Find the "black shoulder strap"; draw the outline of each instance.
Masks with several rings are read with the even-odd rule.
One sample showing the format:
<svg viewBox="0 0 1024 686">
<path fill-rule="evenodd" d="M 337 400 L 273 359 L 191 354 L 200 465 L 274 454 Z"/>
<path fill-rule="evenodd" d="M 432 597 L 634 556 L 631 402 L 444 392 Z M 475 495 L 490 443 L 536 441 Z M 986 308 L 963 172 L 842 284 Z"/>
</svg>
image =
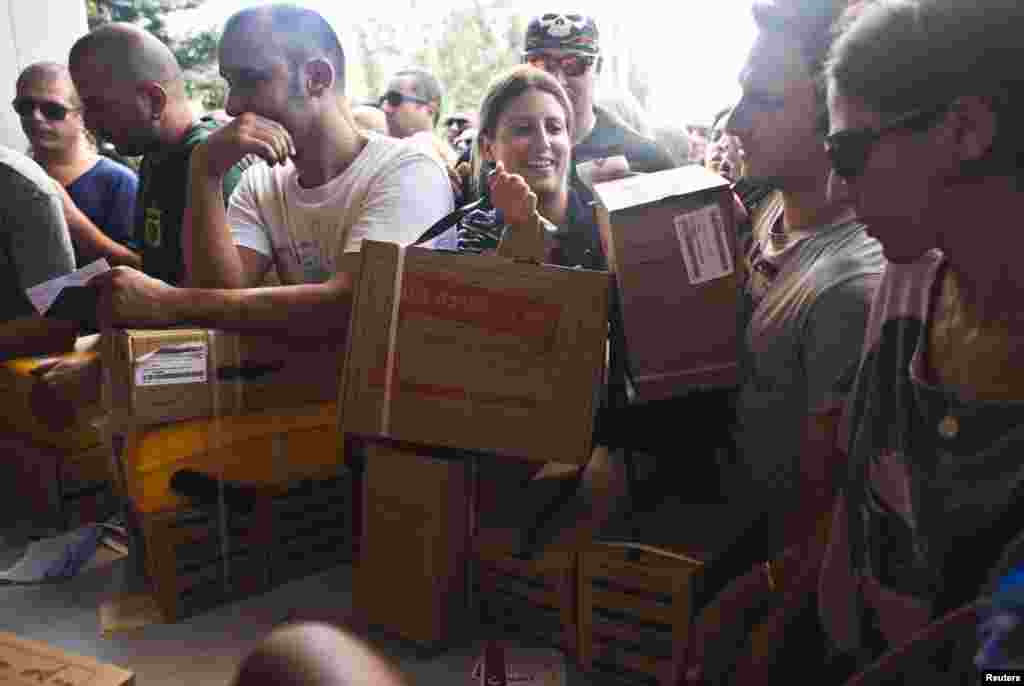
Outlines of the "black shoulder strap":
<svg viewBox="0 0 1024 686">
<path fill-rule="evenodd" d="M 461 221 L 465 215 L 483 205 L 483 199 L 481 199 L 457 209 L 447 215 L 439 220 L 424 232 L 412 245 L 420 245 L 436 238 Z"/>
</svg>

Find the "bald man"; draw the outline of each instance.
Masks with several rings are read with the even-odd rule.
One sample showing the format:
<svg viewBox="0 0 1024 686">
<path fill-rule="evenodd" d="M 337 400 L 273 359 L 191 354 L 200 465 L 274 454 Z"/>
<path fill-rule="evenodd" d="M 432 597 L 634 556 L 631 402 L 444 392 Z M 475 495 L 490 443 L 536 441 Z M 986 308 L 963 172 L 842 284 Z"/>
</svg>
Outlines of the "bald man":
<svg viewBox="0 0 1024 686">
<path fill-rule="evenodd" d="M 284 627 L 276 630 L 242 662 L 232 686 L 405 686 L 405 681 L 399 671 L 365 644 L 351 635 L 324 624 L 304 623 Z"/>
<path fill-rule="evenodd" d="M 343 339 L 348 327 L 352 282 L 350 275 L 340 270 L 343 253 L 358 252 L 365 238 L 407 244 L 454 208 L 446 168 L 432 154 L 393 138 L 368 134 L 355 123 L 344 90 L 344 52 L 332 27 L 315 11 L 288 5 L 269 5 L 243 10 L 227 20 L 219 47 L 219 67 L 230 88 L 226 111 L 234 119 L 200 144 L 192 155 L 189 194 L 191 241 L 188 246 L 195 288 L 175 288 L 130 269 L 119 268 L 97 277 L 101 320 L 115 325 L 160 326 L 183 322 L 229 330 L 275 331 L 292 335 Z M 247 169 L 225 212 L 221 181 L 234 164 L 251 153 L 267 162 Z M 258 289 L 273 264 L 282 286 Z"/>
<path fill-rule="evenodd" d="M 187 100 L 182 72 L 172 52 L 153 35 L 131 24 L 111 23 L 100 27 L 78 40 L 72 48 L 69 59 L 70 72 L 81 101 L 86 126 L 113 143 L 120 154 L 131 156 L 143 155 L 134 221 L 134 240 L 141 251 L 143 271 L 170 284 L 183 284 L 186 280 L 186 267 L 181 236 L 188 231 L 185 209 L 189 159 L 195 147 L 219 126 L 213 118 L 197 119 Z M 224 198 L 228 198 L 241 174 L 241 165 L 223 175 Z"/>
<path fill-rule="evenodd" d="M 102 257 L 110 263 L 141 267 L 141 258 L 133 249 L 132 229 L 137 183 L 136 173 L 123 165 L 99 155 L 95 146 L 86 133 L 81 113 L 81 106 L 67 67 L 59 63 L 42 62 L 29 65 L 17 79 L 14 107 L 20 118 L 22 128 L 30 143 L 30 155 L 56 182 L 75 252 L 76 263 L 80 266 Z"/>
</svg>

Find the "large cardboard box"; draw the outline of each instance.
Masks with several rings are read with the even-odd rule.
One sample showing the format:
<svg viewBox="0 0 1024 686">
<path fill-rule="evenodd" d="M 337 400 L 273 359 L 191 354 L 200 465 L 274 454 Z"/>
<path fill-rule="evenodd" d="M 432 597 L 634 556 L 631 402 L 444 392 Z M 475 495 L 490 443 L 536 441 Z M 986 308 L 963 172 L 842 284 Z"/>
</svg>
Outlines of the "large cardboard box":
<svg viewBox="0 0 1024 686">
<path fill-rule="evenodd" d="M 584 462 L 590 457 L 597 398 L 604 372 L 610 278 L 607 273 L 525 263 L 498 256 L 456 255 L 368 240 L 361 246 L 364 260 L 355 291 L 347 358 L 342 378 L 339 422 L 343 433 L 378 434 L 416 443 L 485 452 L 537 461 Z"/>
<path fill-rule="evenodd" d="M 727 180 L 697 165 L 596 184 L 594 189 L 599 201 L 596 212 L 609 265 L 615 276 L 623 323 L 625 356 L 634 401 L 643 402 L 678 396 L 696 387 L 727 387 L 738 383 L 738 307 L 737 240 L 732 199 Z"/>
<path fill-rule="evenodd" d="M 72 654 L 45 644 L 20 638 L 10 633 L 0 632 L 0 683 L 18 686 L 37 686 L 44 684 L 51 686 L 131 686 L 134 682 L 134 674 L 128 670 L 87 657 Z"/>
</svg>

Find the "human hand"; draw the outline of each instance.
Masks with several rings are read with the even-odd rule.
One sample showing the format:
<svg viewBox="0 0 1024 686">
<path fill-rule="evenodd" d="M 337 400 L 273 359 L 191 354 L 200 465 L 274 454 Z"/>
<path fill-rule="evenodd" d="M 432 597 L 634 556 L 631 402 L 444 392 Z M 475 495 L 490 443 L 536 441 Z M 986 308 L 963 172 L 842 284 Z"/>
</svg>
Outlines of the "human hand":
<svg viewBox="0 0 1024 686">
<path fill-rule="evenodd" d="M 94 277 L 88 282 L 88 286 L 97 292 L 97 320 L 102 328 L 130 326 L 160 327 L 175 324 L 179 320 L 172 302 L 177 290 L 164 282 L 127 267 L 116 267 Z"/>
<path fill-rule="evenodd" d="M 530 188 L 522 176 L 506 172 L 503 163 L 498 162 L 488 181 L 491 201 L 494 207 L 502 211 L 506 223 L 513 226 L 534 222 L 537 209 L 537 196 Z"/>
<path fill-rule="evenodd" d="M 197 148 L 193 154 L 200 153 L 203 166 L 209 175 L 218 178 L 223 177 L 230 168 L 246 156 L 252 154 L 261 158 L 271 166 L 286 163 L 288 159 L 296 154 L 294 143 L 288 131 L 280 124 L 267 118 L 251 113 L 243 113 L 209 135 Z"/>
</svg>

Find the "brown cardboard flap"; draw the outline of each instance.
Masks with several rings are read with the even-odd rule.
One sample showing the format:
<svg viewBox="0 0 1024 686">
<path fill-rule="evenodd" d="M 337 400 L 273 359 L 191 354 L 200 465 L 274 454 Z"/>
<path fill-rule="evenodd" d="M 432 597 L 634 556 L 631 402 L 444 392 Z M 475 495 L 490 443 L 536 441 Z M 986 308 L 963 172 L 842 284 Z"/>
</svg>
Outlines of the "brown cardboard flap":
<svg viewBox="0 0 1024 686">
<path fill-rule="evenodd" d="M 342 433 L 380 434 L 424 444 L 511 455 L 533 460 L 581 463 L 589 459 L 598 389 L 603 378 L 609 290 L 608 273 L 514 262 L 495 256 L 457 255 L 416 248 L 401 251 L 395 244 L 367 241 L 363 245 L 364 263 L 354 299 L 353 322 L 339 405 Z"/>
<path fill-rule="evenodd" d="M 593 187 L 601 202 L 611 213 L 622 209 L 646 205 L 670 198 L 694 194 L 703 191 L 725 188 L 729 186 L 729 181 L 699 165 L 688 165 L 681 167 L 652 174 L 637 175 L 596 184 Z"/>
<path fill-rule="evenodd" d="M 100 662 L 92 658 L 72 654 L 40 642 L 26 640 L 9 633 L 0 632 L 0 683 L 22 686 L 37 686 L 44 684 L 51 686 L 129 686 L 134 684 L 134 673 L 116 666 Z"/>
</svg>

